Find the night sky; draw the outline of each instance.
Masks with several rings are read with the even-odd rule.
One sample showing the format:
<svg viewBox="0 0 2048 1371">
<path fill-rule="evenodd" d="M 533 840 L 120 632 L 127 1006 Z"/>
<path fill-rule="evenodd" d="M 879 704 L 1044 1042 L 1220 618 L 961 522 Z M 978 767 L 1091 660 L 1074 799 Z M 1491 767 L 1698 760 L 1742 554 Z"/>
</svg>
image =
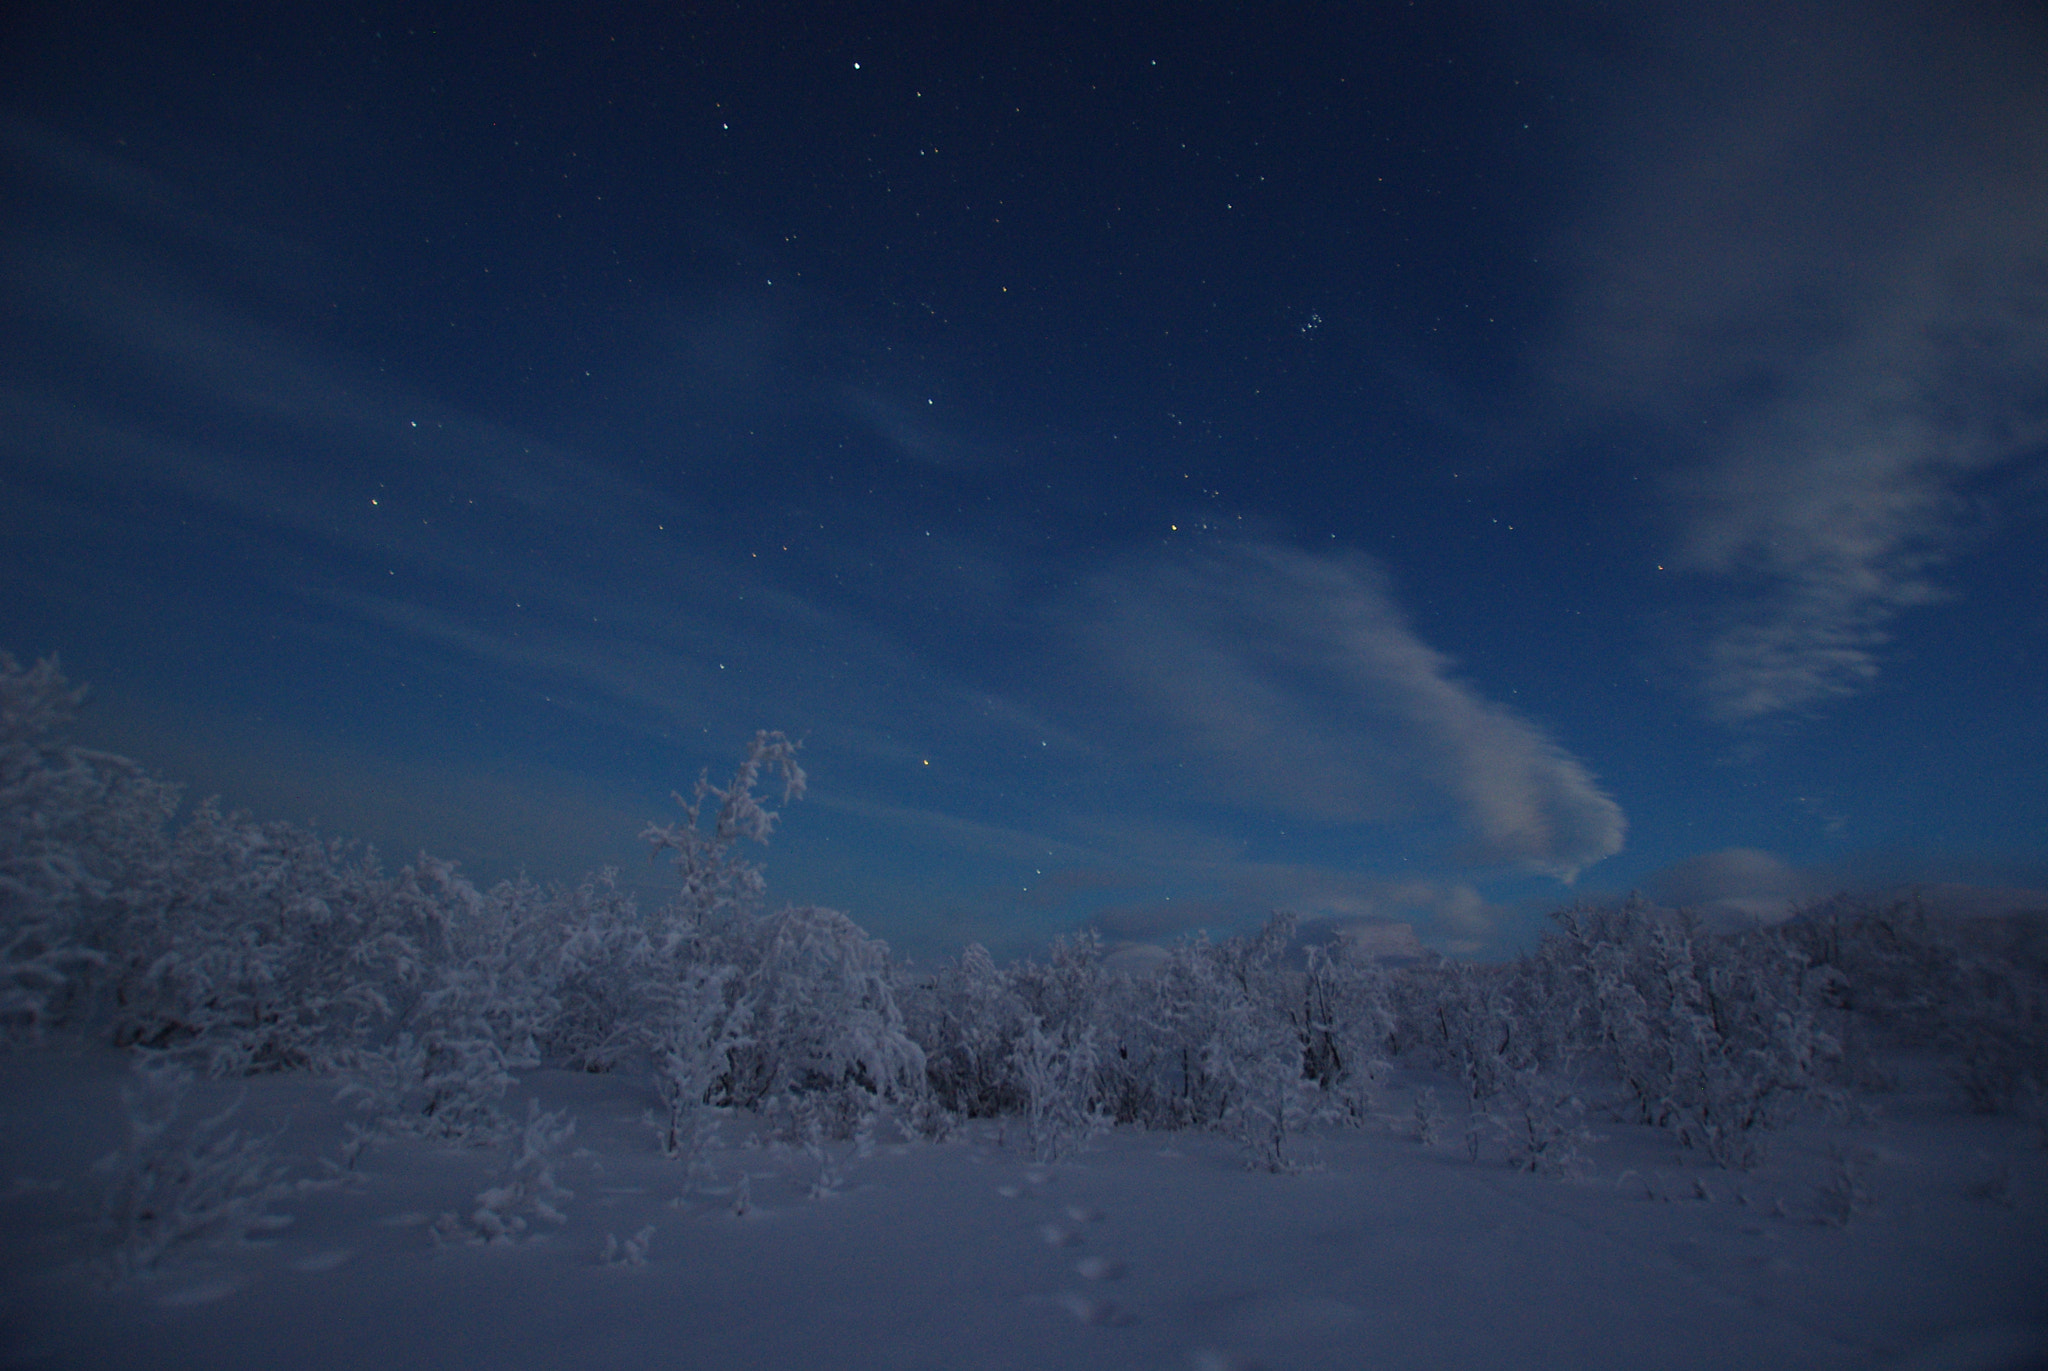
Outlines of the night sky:
<svg viewBox="0 0 2048 1371">
<path fill-rule="evenodd" d="M 1244 928 L 1277 906 L 1341 924 L 1398 922 L 1450 953 L 1512 951 L 1561 903 L 1626 891 L 1752 914 L 1839 889 L 1954 882 L 2024 900 L 2048 882 L 2048 26 L 2031 4 L 1515 4 L 1478 4 L 354 6 L 13 4 L 0 36 L 0 647 L 93 685 L 80 735 L 251 812 L 458 859 L 474 877 L 567 880 L 604 863 L 657 888 L 636 834 L 706 767 L 728 772 L 757 727 L 801 737 L 812 786 L 765 853 L 771 895 L 835 906 L 916 958 L 979 941 L 1008 956 L 1090 923 L 1113 945 Z"/>
</svg>

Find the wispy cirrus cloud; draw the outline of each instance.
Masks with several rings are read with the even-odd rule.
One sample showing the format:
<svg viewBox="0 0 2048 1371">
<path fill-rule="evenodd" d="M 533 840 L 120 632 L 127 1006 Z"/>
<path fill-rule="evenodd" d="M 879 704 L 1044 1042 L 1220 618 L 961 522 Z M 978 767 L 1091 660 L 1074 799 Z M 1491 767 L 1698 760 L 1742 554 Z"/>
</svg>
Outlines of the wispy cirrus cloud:
<svg viewBox="0 0 2048 1371">
<path fill-rule="evenodd" d="M 1243 543 L 1131 566 L 1095 580 L 1081 634 L 1114 693 L 1137 713 L 1132 737 L 1160 738 L 1247 804 L 1328 823 L 1417 823 L 1449 814 L 1467 837 L 1468 856 L 1481 862 L 1515 865 L 1572 879 L 1580 869 L 1622 849 L 1623 813 L 1584 766 L 1533 724 L 1454 677 L 1450 661 L 1413 633 L 1373 567 L 1358 558 L 1312 556 L 1271 544 Z"/>
<path fill-rule="evenodd" d="M 1995 514 L 1970 488 L 2003 466 L 2040 458 L 2048 433 L 2048 73 L 2037 60 L 2042 25 L 2017 9 L 1890 4 L 1737 12 L 1672 7 L 1652 21 L 1640 55 L 1645 77 L 1597 140 L 1601 186 L 1561 245 L 1577 274 L 1568 333 L 1541 369 L 1579 404 L 1653 423 L 1690 454 L 1666 483 L 1676 533 L 1669 561 L 1717 588 L 1723 605 L 1700 625 L 1689 650 L 1694 678 L 1712 716 L 1739 725 L 1859 692 L 1879 674 L 1899 616 L 1948 597 L 1942 569 Z"/>
</svg>

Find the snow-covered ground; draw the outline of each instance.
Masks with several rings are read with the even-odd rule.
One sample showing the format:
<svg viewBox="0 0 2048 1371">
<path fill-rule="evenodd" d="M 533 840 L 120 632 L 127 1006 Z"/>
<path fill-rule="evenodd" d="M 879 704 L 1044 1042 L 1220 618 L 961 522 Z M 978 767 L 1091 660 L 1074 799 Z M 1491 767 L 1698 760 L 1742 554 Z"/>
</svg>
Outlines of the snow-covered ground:
<svg viewBox="0 0 2048 1371">
<path fill-rule="evenodd" d="M 501 1201 L 530 1225 L 518 1240 L 491 1246 L 462 1239 L 481 1193 L 505 1182 L 520 1144 L 473 1149 L 393 1135 L 362 1148 L 335 1184 L 301 1189 L 275 1206 L 290 1224 L 221 1246 L 199 1239 L 170 1248 L 150 1275 L 114 1282 L 97 1224 L 111 1176 L 92 1164 L 122 1146 L 127 1062 L 115 1052 L 31 1048 L 0 1057 L 0 1356 L 8 1368 L 336 1367 L 1159 1368 L 1904 1368 L 2048 1367 L 2048 1152 L 2025 1123 L 1960 1114 L 1943 1084 L 1900 1063 L 1900 1087 L 1772 1134 L 1767 1162 L 1747 1174 L 1706 1166 L 1660 1130 L 1596 1121 L 1583 1175 L 1560 1179 L 1508 1170 L 1490 1138 L 1474 1161 L 1455 1113 L 1432 1145 L 1419 1142 L 1411 1102 L 1425 1075 L 1393 1079 L 1367 1129 L 1314 1134 L 1300 1175 L 1247 1171 L 1239 1147 L 1218 1134 L 1111 1131 L 1057 1163 L 1035 1163 L 1017 1125 L 972 1124 L 950 1142 L 835 1143 L 826 1154 L 750 1142 L 752 1123 L 730 1118 L 697 1171 L 662 1155 L 643 1117 L 656 1101 L 644 1073 L 528 1072 L 507 1104 L 519 1115 L 528 1097 L 576 1122 L 551 1159 L 561 1221 Z M 233 1126 L 264 1134 L 302 1180 L 340 1167 L 350 1111 L 319 1078 L 194 1082 L 185 1119 L 244 1098 Z"/>
</svg>

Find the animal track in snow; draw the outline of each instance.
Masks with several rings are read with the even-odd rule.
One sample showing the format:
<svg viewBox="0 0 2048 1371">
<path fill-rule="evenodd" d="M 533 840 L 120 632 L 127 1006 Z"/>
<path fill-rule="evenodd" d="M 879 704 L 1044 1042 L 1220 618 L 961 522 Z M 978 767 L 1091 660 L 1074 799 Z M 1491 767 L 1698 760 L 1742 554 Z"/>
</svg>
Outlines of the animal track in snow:
<svg viewBox="0 0 2048 1371">
<path fill-rule="evenodd" d="M 1195 1371 L 1265 1371 L 1264 1364 L 1220 1349 L 1205 1348 L 1195 1352 L 1193 1364 Z"/>
<path fill-rule="evenodd" d="M 1081 1322 L 1090 1326 L 1124 1326 L 1134 1322 L 1132 1316 L 1114 1301 L 1099 1299 L 1068 1290 L 1055 1297 L 1058 1303 Z"/>
<path fill-rule="evenodd" d="M 1086 1326 L 1119 1327 L 1135 1322 L 1135 1316 L 1115 1300 L 1081 1289 L 1064 1289 L 1049 1299 Z M 1103 1210 L 1077 1202 L 1060 1205 L 1056 1219 L 1038 1223 L 1035 1230 L 1042 1241 L 1053 1249 L 1079 1248 L 1086 1242 L 1085 1226 L 1102 1222 L 1106 1216 Z M 1129 1273 L 1126 1263 L 1104 1255 L 1090 1254 L 1075 1260 L 1071 1270 L 1088 1283 L 1118 1281 Z M 1044 1187 L 1055 1178 L 1043 1168 L 1032 1168 L 1022 1176 L 1028 1188 L 1008 1183 L 995 1187 L 997 1194 L 1007 1199 L 1039 1199 L 1045 1196 Z"/>
</svg>

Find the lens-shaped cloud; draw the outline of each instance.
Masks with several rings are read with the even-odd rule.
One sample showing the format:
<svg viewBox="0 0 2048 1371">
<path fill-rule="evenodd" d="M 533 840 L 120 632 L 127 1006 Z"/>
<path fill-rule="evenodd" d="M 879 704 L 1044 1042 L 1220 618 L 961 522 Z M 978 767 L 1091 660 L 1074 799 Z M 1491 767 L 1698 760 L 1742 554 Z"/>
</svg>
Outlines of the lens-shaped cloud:
<svg viewBox="0 0 2048 1371">
<path fill-rule="evenodd" d="M 1900 615 L 1947 598 L 1942 571 L 1992 511 L 1971 489 L 1999 467 L 2039 457 L 2048 430 L 2048 68 L 2039 63 L 2042 25 L 2016 8 L 1885 4 L 1811 6 L 1752 14 L 1692 6 L 1647 11 L 1641 66 L 1650 74 L 1600 135 L 1601 184 L 1560 246 L 1579 272 L 1569 341 L 1544 369 L 1579 401 L 1651 421 L 1694 454 L 1667 484 L 1678 539 L 1666 560 L 1705 577 L 1722 601 L 1698 626 L 1691 652 L 1695 680 L 1713 716 L 1741 724 L 1859 691 L 1878 675 Z"/>
<path fill-rule="evenodd" d="M 1094 582 L 1084 634 L 1091 655 L 1106 667 L 1114 694 L 1136 707 L 1132 737 L 1160 736 L 1246 803 L 1328 822 L 1425 822 L 1450 814 L 1465 832 L 1471 857 L 1573 878 L 1580 869 L 1622 849 L 1624 815 L 1583 766 L 1537 727 L 1453 677 L 1449 660 L 1415 636 L 1372 567 L 1358 558 L 1311 556 L 1273 545 L 1247 543 L 1126 569 Z"/>
</svg>

